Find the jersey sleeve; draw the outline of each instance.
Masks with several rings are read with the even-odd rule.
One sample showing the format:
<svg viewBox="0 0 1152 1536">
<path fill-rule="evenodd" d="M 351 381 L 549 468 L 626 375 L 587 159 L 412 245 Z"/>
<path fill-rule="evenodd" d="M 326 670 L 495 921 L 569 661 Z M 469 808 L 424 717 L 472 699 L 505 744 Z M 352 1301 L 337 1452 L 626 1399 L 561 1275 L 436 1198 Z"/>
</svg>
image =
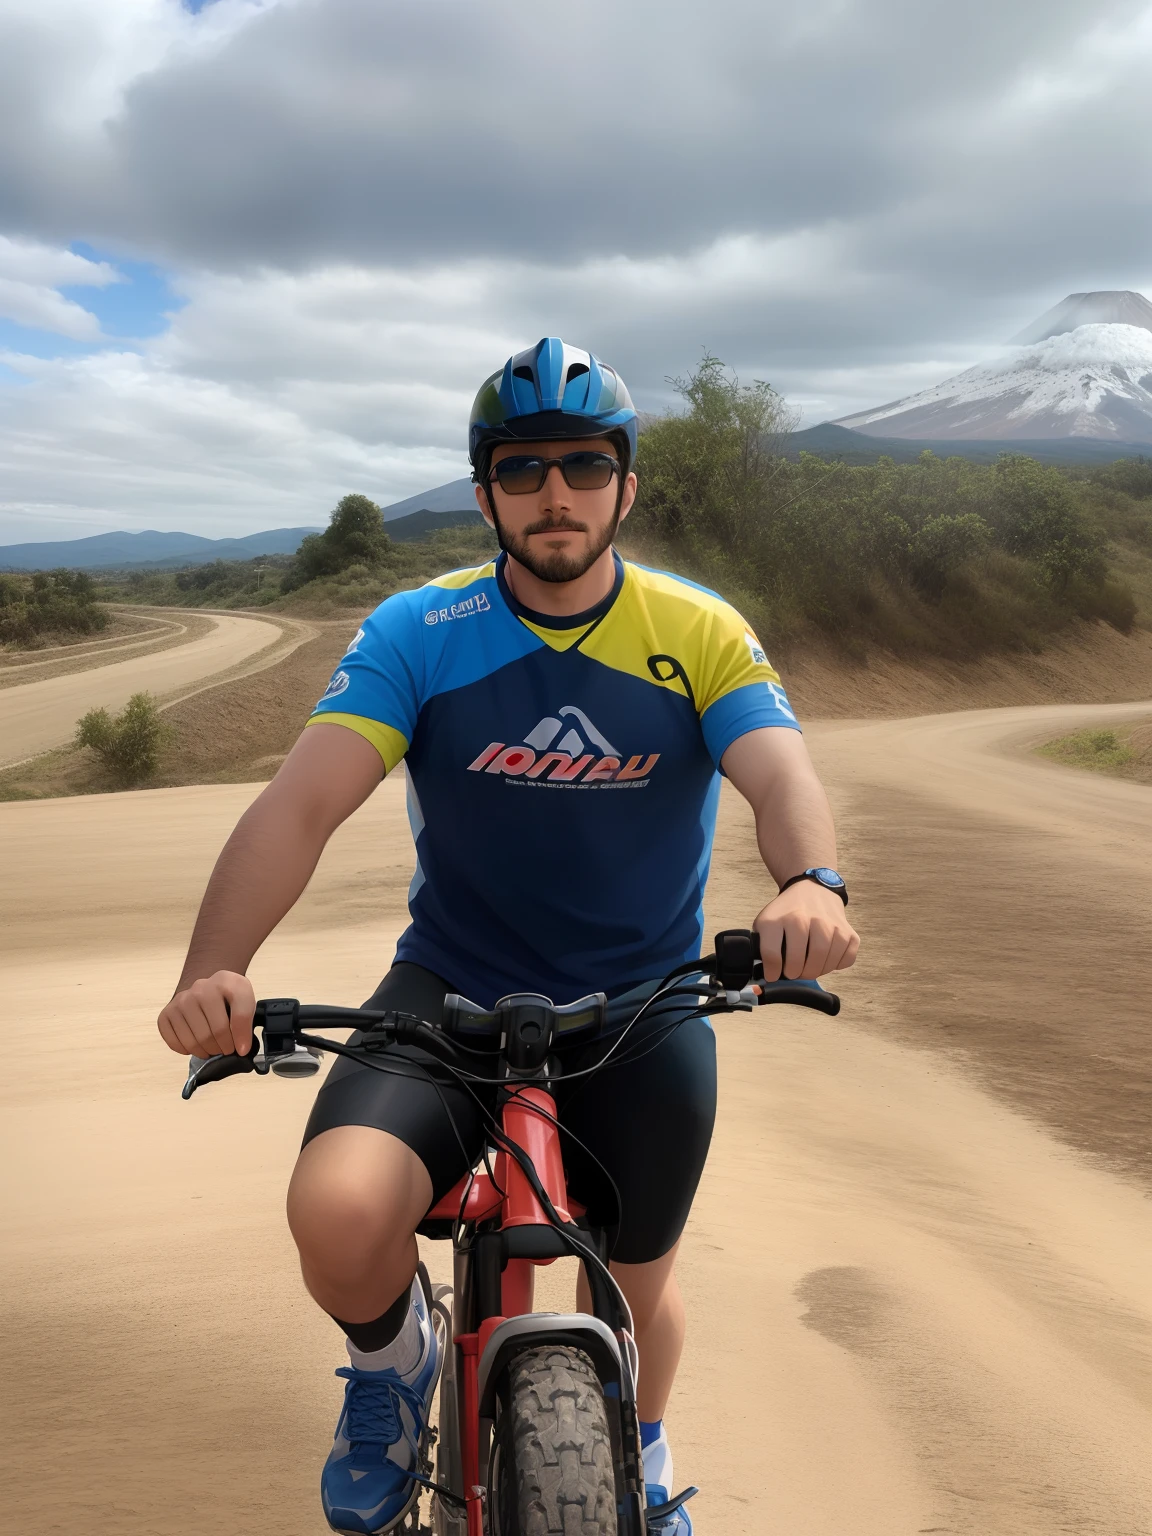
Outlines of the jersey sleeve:
<svg viewBox="0 0 1152 1536">
<path fill-rule="evenodd" d="M 764 727 L 783 727 L 799 731 L 800 725 L 788 701 L 779 676 L 769 662 L 756 636 L 737 611 L 725 604 L 714 613 L 704 659 L 702 686 L 697 702 L 705 742 L 717 767 L 729 745 L 747 732 Z"/>
<path fill-rule="evenodd" d="M 418 624 L 414 621 L 409 593 L 391 596 L 366 619 L 341 660 L 307 724 L 336 724 L 358 732 L 378 750 L 387 774 L 404 758 L 411 741 L 421 703 L 423 680 L 423 657 Z"/>
</svg>

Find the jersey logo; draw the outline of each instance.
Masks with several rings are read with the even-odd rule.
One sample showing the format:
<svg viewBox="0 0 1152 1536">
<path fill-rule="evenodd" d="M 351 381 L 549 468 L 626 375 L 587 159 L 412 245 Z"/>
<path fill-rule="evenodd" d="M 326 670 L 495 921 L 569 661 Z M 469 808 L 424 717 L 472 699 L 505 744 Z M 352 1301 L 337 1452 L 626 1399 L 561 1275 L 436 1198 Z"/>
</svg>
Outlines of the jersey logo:
<svg viewBox="0 0 1152 1536">
<path fill-rule="evenodd" d="M 491 604 L 486 594 L 481 592 L 462 601 L 440 609 L 432 609 L 426 612 L 424 618 L 425 625 L 432 626 L 436 624 L 474 615 L 491 609 Z"/>
<path fill-rule="evenodd" d="M 798 725 L 797 718 L 792 710 L 782 687 L 769 681 L 766 686 L 772 695 L 777 707 L 789 720 Z"/>
<path fill-rule="evenodd" d="M 545 716 L 525 735 L 523 745 L 510 745 L 492 741 L 468 767 L 468 771 L 500 775 L 512 782 L 570 788 L 618 786 L 632 788 L 644 788 L 660 753 L 624 756 L 578 706 L 564 705 L 555 716 Z"/>
<path fill-rule="evenodd" d="M 347 672 L 340 670 L 334 674 L 321 698 L 320 703 L 333 698 L 345 692 L 350 684 L 350 677 Z"/>
</svg>

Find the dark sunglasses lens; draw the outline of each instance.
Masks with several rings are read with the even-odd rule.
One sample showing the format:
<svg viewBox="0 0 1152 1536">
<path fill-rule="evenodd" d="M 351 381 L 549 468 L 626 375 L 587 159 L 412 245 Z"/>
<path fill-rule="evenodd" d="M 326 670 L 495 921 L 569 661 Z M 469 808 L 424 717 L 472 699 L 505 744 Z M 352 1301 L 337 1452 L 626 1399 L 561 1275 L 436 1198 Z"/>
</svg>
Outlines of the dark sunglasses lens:
<svg viewBox="0 0 1152 1536">
<path fill-rule="evenodd" d="M 576 452 L 564 456 L 563 463 L 564 478 L 572 489 L 583 490 L 601 489 L 610 484 L 617 462 L 607 454 L 595 452 Z"/>
<path fill-rule="evenodd" d="M 539 457 L 511 456 L 498 462 L 493 469 L 494 475 L 503 490 L 510 494 L 527 494 L 541 490 L 546 472 L 543 462 Z"/>
</svg>

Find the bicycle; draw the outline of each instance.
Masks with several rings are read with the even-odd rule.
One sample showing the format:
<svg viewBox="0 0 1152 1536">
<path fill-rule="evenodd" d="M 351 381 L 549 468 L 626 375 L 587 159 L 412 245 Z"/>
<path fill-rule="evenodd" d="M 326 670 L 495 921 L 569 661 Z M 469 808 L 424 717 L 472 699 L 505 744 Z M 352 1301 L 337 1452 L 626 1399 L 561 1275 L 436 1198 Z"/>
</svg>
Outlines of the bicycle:
<svg viewBox="0 0 1152 1536">
<path fill-rule="evenodd" d="M 254 1026 L 262 1038 L 249 1054 L 194 1058 L 182 1094 L 186 1100 L 202 1085 L 239 1073 L 309 1075 L 319 1068 L 319 1051 L 329 1051 L 384 1070 L 391 1045 L 417 1045 L 463 1081 L 500 1085 L 499 1125 L 493 1120 L 484 1157 L 426 1216 L 418 1230 L 423 1237 L 453 1241 L 453 1286 L 432 1286 L 422 1264 L 419 1273 L 442 1348 L 437 1424 L 422 1440 L 410 1505 L 390 1529 L 418 1536 L 588 1536 L 646 1536 L 649 1520 L 669 1515 L 698 1491 L 690 1487 L 661 1506 L 646 1508 L 636 1396 L 638 1361 L 629 1306 L 609 1270 L 609 1229 L 589 1224 L 586 1213 L 567 1193 L 561 1135 L 549 1084 L 561 1075 L 552 1045 L 594 1039 L 605 1030 L 606 998 L 599 993 L 559 1007 L 537 993 L 506 996 L 490 1011 L 452 993 L 437 1024 L 399 1012 L 302 1005 L 292 998 L 259 1002 Z M 608 1068 L 643 1015 L 677 1000 L 676 1029 L 686 1018 L 747 1011 L 768 1003 L 791 1003 L 836 1015 L 840 999 L 811 982 L 764 982 L 757 933 L 733 929 L 717 935 L 714 954 L 672 970 L 615 1035 L 594 1071 Z M 592 1298 L 592 1313 L 533 1313 L 533 1268 L 567 1256 L 580 1259 Z M 362 1030 L 355 1045 L 312 1034 L 309 1027 Z M 431 1526 L 421 1525 L 419 1500 L 429 1493 Z"/>
</svg>

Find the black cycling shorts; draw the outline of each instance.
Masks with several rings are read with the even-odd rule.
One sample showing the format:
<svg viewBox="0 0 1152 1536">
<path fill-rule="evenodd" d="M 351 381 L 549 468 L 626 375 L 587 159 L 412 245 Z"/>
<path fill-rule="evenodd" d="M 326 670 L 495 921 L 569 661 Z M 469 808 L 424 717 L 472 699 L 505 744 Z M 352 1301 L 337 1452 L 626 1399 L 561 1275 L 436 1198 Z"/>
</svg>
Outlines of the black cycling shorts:
<svg viewBox="0 0 1152 1536">
<path fill-rule="evenodd" d="M 666 1002 L 657 1005 L 630 1031 L 604 1069 L 585 1079 L 561 1077 L 553 1086 L 559 1122 L 571 1135 L 561 1135 L 569 1192 L 586 1208 L 593 1224 L 617 1229 L 612 1257 L 624 1263 L 645 1263 L 664 1255 L 682 1234 L 706 1160 L 716 1109 L 716 1061 L 714 1033 L 705 1018 L 684 1019 L 685 1007 Z M 481 1159 L 496 1089 L 478 1088 L 484 1107 L 439 1064 L 416 1047 L 395 1047 L 387 1055 L 398 1071 L 386 1073 L 339 1057 L 315 1099 L 303 1142 L 340 1125 L 365 1125 L 392 1133 L 415 1151 L 430 1174 L 435 1204 Z M 443 998 L 454 988 L 430 971 L 409 962 L 398 962 L 364 1006 L 375 1009 L 394 1008 L 434 1022 L 441 1017 Z M 642 991 L 610 1006 L 610 1030 L 599 1039 L 556 1051 L 567 1075 L 597 1064 L 620 1032 L 614 1026 L 633 1014 L 646 994 Z M 605 1171 L 620 1194 L 618 1227 L 615 1197 Z"/>
</svg>

